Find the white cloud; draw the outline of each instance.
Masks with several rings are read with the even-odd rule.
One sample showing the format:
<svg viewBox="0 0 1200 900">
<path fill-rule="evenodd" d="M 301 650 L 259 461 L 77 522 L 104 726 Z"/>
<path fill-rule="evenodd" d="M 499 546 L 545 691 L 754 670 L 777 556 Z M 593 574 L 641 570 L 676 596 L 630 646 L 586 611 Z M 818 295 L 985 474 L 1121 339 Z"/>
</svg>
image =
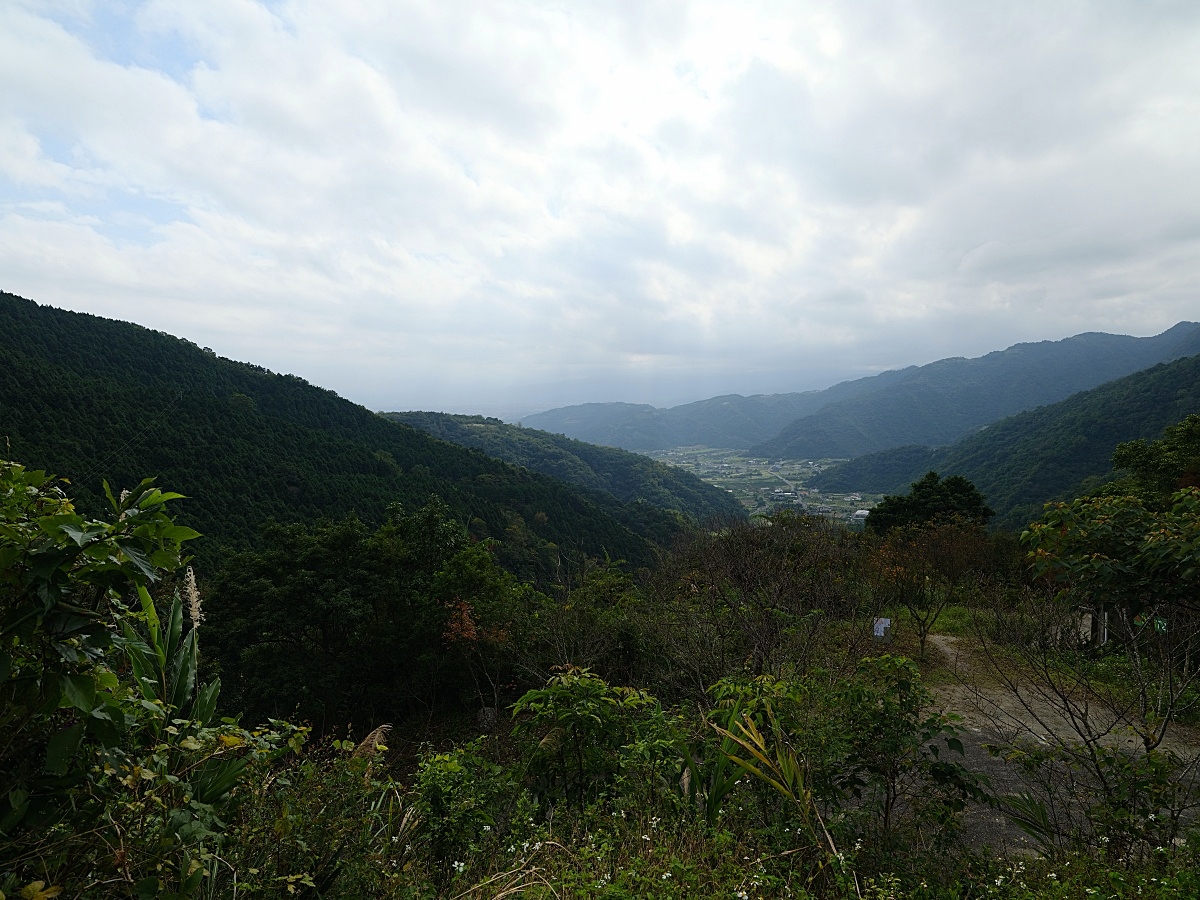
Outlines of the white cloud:
<svg viewBox="0 0 1200 900">
<path fill-rule="evenodd" d="M 1013 342 L 1097 329 L 1152 333 L 1192 314 L 1200 273 L 1200 69 L 1200 13 L 1187 4 L 1037 4 L 553 3 L 157 1 L 119 5 L 80 2 L 0 6 L 0 287 L 58 305 L 141 322 L 276 369 L 294 371 L 372 406 L 510 410 L 594 399 L 667 401 L 720 392 L 800 389 L 872 368 L 989 351 Z"/>
</svg>

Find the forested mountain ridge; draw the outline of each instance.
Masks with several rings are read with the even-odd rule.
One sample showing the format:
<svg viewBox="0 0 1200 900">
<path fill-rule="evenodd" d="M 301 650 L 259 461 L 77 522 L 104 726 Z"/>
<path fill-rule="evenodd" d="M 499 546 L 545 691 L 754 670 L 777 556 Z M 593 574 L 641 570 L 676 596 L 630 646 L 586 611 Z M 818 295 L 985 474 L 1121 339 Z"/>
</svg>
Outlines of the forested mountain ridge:
<svg viewBox="0 0 1200 900">
<path fill-rule="evenodd" d="M 1157 364 L 1200 353 L 1200 324 L 1180 323 L 1158 336 L 1143 338 L 1097 333 L 1080 334 L 1060 341 L 1020 344 L 973 359 L 946 359 L 912 370 L 892 385 L 826 407 L 787 426 L 777 437 L 750 448 L 752 454 L 783 458 L 827 458 L 854 457 L 889 448 L 916 444 L 947 445 L 976 429 L 1015 413 L 1060 401 L 1076 393 Z"/>
<path fill-rule="evenodd" d="M 1020 344 L 973 359 L 953 358 L 840 383 L 822 391 L 745 397 L 729 395 L 665 409 L 625 403 L 595 403 L 556 409 L 523 418 L 522 424 L 582 440 L 632 450 L 655 450 L 694 445 L 746 450 L 755 455 L 793 459 L 852 457 L 881 449 L 912 444 L 945 445 L 982 426 L 1016 412 L 1064 399 L 1072 394 L 1160 363 L 1200 353 L 1200 325 L 1184 322 L 1153 338 L 1087 332 L 1063 340 Z"/>
<path fill-rule="evenodd" d="M 697 445 L 735 449 L 743 449 L 774 436 L 788 424 L 800 417 L 809 415 L 833 402 L 877 390 L 903 377 L 911 368 L 843 382 L 824 390 L 767 395 L 724 395 L 664 409 L 642 404 L 616 403 L 592 403 L 560 408 L 524 417 L 523 425 L 596 444 L 637 451 L 658 450 Z"/>
<path fill-rule="evenodd" d="M 7 439 L 6 456 L 72 479 L 75 496 L 85 511 L 102 507 L 101 478 L 118 490 L 153 474 L 162 486 L 185 494 L 180 519 L 206 534 L 193 551 L 210 560 L 220 544 L 251 543 L 264 520 L 309 521 L 355 514 L 379 522 L 393 501 L 415 509 L 436 493 L 475 534 L 503 538 L 507 565 L 526 576 L 553 565 L 557 549 L 648 565 L 684 525 L 681 515 L 646 504 L 623 504 L 606 493 L 579 488 L 404 427 L 299 378 L 224 359 L 185 340 L 127 323 L 42 306 L 11 294 L 0 294 L 0 437 Z"/>
<path fill-rule="evenodd" d="M 863 456 L 815 475 L 810 485 L 825 491 L 857 490 L 892 494 L 902 493 L 928 470 L 967 477 L 978 487 L 997 514 L 994 524 L 1017 529 L 1038 516 L 1044 502 L 1073 495 L 1086 480 L 1098 480 L 1110 474 L 1112 452 L 1118 443 L 1143 438 L 1158 438 L 1165 427 L 1200 411 L 1200 354 L 1131 374 L 1056 403 L 1010 416 L 947 447 L 901 447 Z"/>
<path fill-rule="evenodd" d="M 507 424 L 498 419 L 481 416 L 455 415 L 433 412 L 409 411 L 383 413 L 385 417 L 454 443 L 480 450 L 488 455 L 589 489 L 603 491 L 624 502 L 645 502 L 664 509 L 676 510 L 697 521 L 745 517 L 745 511 L 741 504 L 726 492 L 703 481 L 693 474 L 628 451 L 595 445 L 534 429 Z"/>
</svg>

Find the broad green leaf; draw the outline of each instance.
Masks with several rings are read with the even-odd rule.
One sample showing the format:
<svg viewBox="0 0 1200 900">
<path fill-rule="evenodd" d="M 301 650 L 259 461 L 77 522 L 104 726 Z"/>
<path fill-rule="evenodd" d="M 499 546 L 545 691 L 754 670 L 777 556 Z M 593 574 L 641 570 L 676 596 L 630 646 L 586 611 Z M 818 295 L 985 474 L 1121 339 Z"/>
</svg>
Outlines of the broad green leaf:
<svg viewBox="0 0 1200 900">
<path fill-rule="evenodd" d="M 200 722 L 201 726 L 207 726 L 215 713 L 216 705 L 220 689 L 220 678 L 202 686 L 197 695 L 192 712 L 192 718 Z"/>
<path fill-rule="evenodd" d="M 11 830 L 24 818 L 30 807 L 30 796 L 29 792 L 15 787 L 7 796 L 7 808 L 0 807 L 0 835 L 6 834 Z"/>
<path fill-rule="evenodd" d="M 105 495 L 114 512 L 118 512 L 120 509 L 120 505 L 115 497 L 107 480 L 102 480 L 102 483 Z"/>
<path fill-rule="evenodd" d="M 177 593 L 173 600 L 170 612 L 169 630 L 164 650 L 168 658 L 172 657 L 178 652 L 183 626 L 183 605 L 180 597 Z"/>
<path fill-rule="evenodd" d="M 169 703 L 172 710 L 182 710 L 191 698 L 194 691 L 198 659 L 196 638 L 198 633 L 194 630 L 187 635 L 172 661 L 173 677 L 172 690 Z"/>
<path fill-rule="evenodd" d="M 162 644 L 160 622 L 153 599 L 144 585 L 138 585 L 137 591 L 148 628 L 150 640 L 149 647 L 158 659 L 160 669 L 165 668 L 166 660 L 165 650 Z"/>
<path fill-rule="evenodd" d="M 201 537 L 201 533 L 191 528 L 184 526 L 175 525 L 164 530 L 163 534 L 163 538 L 168 541 L 173 541 L 179 543 Z"/>
<path fill-rule="evenodd" d="M 71 759 L 77 751 L 84 735 L 84 724 L 75 724 L 55 734 L 48 743 L 45 768 L 50 774 L 61 776 L 67 773 Z"/>
<path fill-rule="evenodd" d="M 51 538 L 56 538 L 69 526 L 77 529 L 82 528 L 84 521 L 81 517 L 73 514 L 58 514 L 37 519 L 38 528 Z"/>
<path fill-rule="evenodd" d="M 90 712 L 95 702 L 95 682 L 90 675 L 78 674 L 64 674 L 61 678 L 61 688 L 64 702 L 69 705 L 83 712 Z"/>
<path fill-rule="evenodd" d="M 64 889 L 60 886 L 51 886 L 47 887 L 45 881 L 39 880 L 26 885 L 20 892 L 20 897 L 24 900 L 51 900 L 61 894 Z"/>
<path fill-rule="evenodd" d="M 118 676 L 114 673 L 110 671 L 100 671 L 96 673 L 96 685 L 99 690 L 111 691 L 117 688 L 120 683 Z"/>
<path fill-rule="evenodd" d="M 123 555 L 148 579 L 152 581 L 157 580 L 159 574 L 144 553 L 131 541 L 125 541 L 118 541 L 118 545 Z"/>
<path fill-rule="evenodd" d="M 199 771 L 194 781 L 196 789 L 196 800 L 202 803 L 215 803 L 233 788 L 247 764 L 247 760 L 243 758 L 235 759 L 223 759 L 215 758 L 209 760 Z"/>
</svg>

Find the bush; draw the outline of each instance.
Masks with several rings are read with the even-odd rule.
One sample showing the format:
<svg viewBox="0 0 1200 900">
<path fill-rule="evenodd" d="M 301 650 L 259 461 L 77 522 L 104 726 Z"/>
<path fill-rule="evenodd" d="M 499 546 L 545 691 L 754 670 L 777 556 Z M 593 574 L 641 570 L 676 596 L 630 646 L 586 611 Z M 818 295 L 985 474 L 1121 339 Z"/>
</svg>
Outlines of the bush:
<svg viewBox="0 0 1200 900">
<path fill-rule="evenodd" d="M 172 592 L 170 581 L 183 564 L 181 546 L 197 533 L 175 523 L 164 507 L 179 495 L 160 492 L 148 480 L 118 499 L 105 487 L 115 517 L 109 521 L 83 519 L 52 478 L 12 463 L 0 463 L 0 768 L 0 876 L 10 887 L 28 881 L 22 895 L 53 896 L 64 888 L 81 897 L 109 895 L 115 890 L 141 897 L 195 895 L 215 883 L 226 809 L 248 766 L 303 742 L 303 732 L 285 725 L 249 733 L 232 720 L 213 722 L 219 682 L 197 686 L 200 599 L 190 574 Z M 164 619 L 152 591 L 171 599 Z M 185 630 L 183 588 L 191 614 L 191 628 Z"/>
</svg>

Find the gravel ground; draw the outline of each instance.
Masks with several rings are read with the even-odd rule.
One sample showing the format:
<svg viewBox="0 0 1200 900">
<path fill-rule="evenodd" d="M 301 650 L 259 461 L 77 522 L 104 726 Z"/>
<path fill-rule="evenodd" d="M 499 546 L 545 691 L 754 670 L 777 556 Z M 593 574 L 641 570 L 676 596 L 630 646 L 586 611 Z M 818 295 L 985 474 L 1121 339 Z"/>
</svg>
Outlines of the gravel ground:
<svg viewBox="0 0 1200 900">
<path fill-rule="evenodd" d="M 1017 737 L 1049 745 L 1055 741 L 1051 734 L 1071 735 L 1070 724 L 1050 700 L 1030 691 L 1017 698 L 1012 691 L 983 677 L 978 662 L 956 636 L 930 635 L 930 644 L 944 656 L 956 678 L 932 688 L 943 711 L 960 716 L 966 768 L 988 778 L 997 795 L 1014 794 L 1031 788 L 1020 769 L 991 754 L 983 747 L 989 744 L 1005 744 Z M 1036 853 L 1035 845 L 1023 832 L 998 810 L 973 805 L 965 816 L 964 826 L 967 842 L 976 847 L 990 846 L 998 853 L 1009 854 Z M 1168 737 L 1163 746 L 1185 755 L 1200 753 L 1200 734 L 1178 727 Z M 1121 735 L 1114 735 L 1108 742 L 1114 745 L 1135 747 L 1141 744 Z"/>
</svg>

